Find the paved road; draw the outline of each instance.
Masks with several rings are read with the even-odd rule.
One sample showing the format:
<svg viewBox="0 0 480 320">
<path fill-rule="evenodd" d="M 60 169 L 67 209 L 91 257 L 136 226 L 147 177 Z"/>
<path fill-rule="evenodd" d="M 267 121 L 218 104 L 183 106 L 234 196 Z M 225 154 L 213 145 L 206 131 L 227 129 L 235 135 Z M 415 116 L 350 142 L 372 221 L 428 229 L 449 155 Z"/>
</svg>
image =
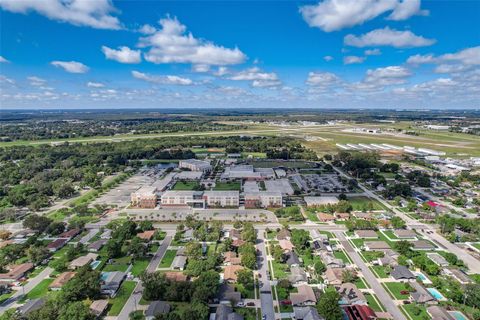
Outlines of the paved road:
<svg viewBox="0 0 480 320">
<path fill-rule="evenodd" d="M 392 315 L 394 320 L 407 320 L 399 308 L 393 301 L 374 275 L 358 254 L 350 244 L 342 232 L 335 232 L 336 237 L 338 238 L 355 265 L 361 270 L 363 275 L 372 288 L 375 292 L 378 298 L 388 312 Z"/>
<path fill-rule="evenodd" d="M 31 279 L 27 284 L 23 286 L 23 290 L 20 290 L 16 292 L 13 296 L 2 303 L 0 307 L 0 314 L 1 314 L 15 305 L 16 301 L 20 299 L 22 296 L 27 294 L 43 280 L 49 276 L 54 270 L 52 268 L 48 267 L 41 272 L 36 276 Z"/>
<path fill-rule="evenodd" d="M 127 301 L 121 311 L 117 318 L 119 320 L 129 320 L 129 314 L 133 311 L 138 310 L 139 303 L 143 293 L 143 287 L 141 281 L 139 280 L 132 294 Z M 150 273 L 155 272 L 172 240 L 172 236 L 168 234 L 165 238 L 147 267 L 146 271 Z"/>
<path fill-rule="evenodd" d="M 421 232 L 422 229 L 426 231 L 434 231 L 428 234 L 424 231 L 423 235 L 434 242 L 436 242 L 445 248 L 449 252 L 453 253 L 467 265 L 470 273 L 476 274 L 480 273 L 480 261 L 473 257 L 465 250 L 451 243 L 442 236 L 436 233 L 436 230 L 434 226 L 422 223 L 419 221 L 411 218 L 403 212 L 399 210 L 378 195 L 359 183 L 358 186 L 363 189 L 368 196 L 375 199 L 394 212 L 398 216 L 404 220 L 407 224 Z M 350 177 L 337 168 L 333 168 L 343 176 L 350 179 Z"/>
<path fill-rule="evenodd" d="M 262 315 L 266 315 L 266 320 L 275 320 L 275 312 L 273 304 L 273 297 L 271 291 L 272 289 L 270 284 L 270 280 L 267 274 L 268 266 L 267 256 L 264 238 L 264 230 L 256 230 L 258 231 L 256 248 L 261 251 L 261 255 L 257 256 L 257 261 L 259 268 L 259 274 L 261 274 L 261 278 L 259 280 L 264 284 L 260 289 L 261 311 Z M 261 293 L 263 292 L 270 292 L 268 293 Z"/>
<path fill-rule="evenodd" d="M 327 224 L 306 223 L 299 225 L 293 224 L 288 227 L 295 229 L 307 229 L 309 230 L 314 229 L 326 231 L 347 231 L 346 227 L 343 225 Z M 174 233 L 176 232 L 176 228 L 179 223 L 154 223 L 154 227 L 165 231 Z M 267 228 L 274 229 L 279 228 L 283 228 L 282 224 L 276 223 L 269 223 L 265 224 L 254 224 L 255 228 L 264 230 Z M 229 223 L 223 225 L 224 229 L 228 230 L 233 228 L 233 224 L 227 224 Z"/>
</svg>

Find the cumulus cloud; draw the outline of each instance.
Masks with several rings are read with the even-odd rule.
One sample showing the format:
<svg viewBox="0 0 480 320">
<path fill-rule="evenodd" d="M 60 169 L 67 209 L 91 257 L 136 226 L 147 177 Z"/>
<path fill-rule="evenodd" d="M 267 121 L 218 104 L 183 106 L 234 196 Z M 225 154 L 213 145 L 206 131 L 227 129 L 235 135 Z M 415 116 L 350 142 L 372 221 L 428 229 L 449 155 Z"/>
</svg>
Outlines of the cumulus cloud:
<svg viewBox="0 0 480 320">
<path fill-rule="evenodd" d="M 138 28 L 138 32 L 145 34 L 152 34 L 156 32 L 157 31 L 156 28 L 148 24 L 144 24 L 139 30 Z"/>
<path fill-rule="evenodd" d="M 73 61 L 53 61 L 52 60 L 51 65 L 64 69 L 66 72 L 73 73 L 85 73 L 89 71 L 89 67 L 79 62 Z"/>
<path fill-rule="evenodd" d="M 15 81 L 14 80 L 3 75 L 0 75 L 0 83 L 4 82 L 9 84 L 14 85 L 15 83 Z"/>
<path fill-rule="evenodd" d="M 102 88 L 106 86 L 102 83 L 96 82 L 87 82 L 87 87 L 94 88 Z"/>
<path fill-rule="evenodd" d="M 309 72 L 307 80 L 306 79 L 306 84 L 310 85 L 311 86 L 321 86 L 323 87 L 332 85 L 340 82 L 340 78 L 336 75 L 332 73 L 328 72 Z"/>
<path fill-rule="evenodd" d="M 2 56 L 0 56 L 0 63 L 8 63 L 11 62 Z"/>
<path fill-rule="evenodd" d="M 391 46 L 397 48 L 407 48 L 429 46 L 437 41 L 433 39 L 428 39 L 422 36 L 416 35 L 410 31 L 399 31 L 386 27 L 383 29 L 377 29 L 362 35 L 358 36 L 351 34 L 344 36 L 344 44 L 347 45 L 357 47 L 380 46 Z"/>
<path fill-rule="evenodd" d="M 328 56 L 324 56 L 323 59 L 328 62 L 334 59 L 332 56 L 326 55 Z"/>
<path fill-rule="evenodd" d="M 253 67 L 248 69 L 240 71 L 230 76 L 228 79 L 236 81 L 252 81 L 252 87 L 272 87 L 279 86 L 281 83 L 279 79 L 277 74 L 273 72 L 265 72 L 257 67 Z"/>
<path fill-rule="evenodd" d="M 29 80 L 31 85 L 34 86 L 40 87 L 45 85 L 47 81 L 45 79 L 35 76 L 30 76 L 26 79 Z"/>
<path fill-rule="evenodd" d="M 349 27 L 362 24 L 367 21 L 371 20 L 386 12 L 392 12 L 387 19 L 396 20 L 405 20 L 414 15 L 424 15 L 428 12 L 420 9 L 420 0 L 349 0 L 324 0 L 315 5 L 306 5 L 300 7 L 300 12 L 307 23 L 310 27 L 317 27 L 326 32 L 337 31 Z"/>
<path fill-rule="evenodd" d="M 201 64 L 197 65 L 193 65 L 192 69 L 194 72 L 203 73 L 210 71 L 210 66 L 208 65 Z"/>
<path fill-rule="evenodd" d="M 162 28 L 150 35 L 140 39 L 139 46 L 150 49 L 144 54 L 145 60 L 156 64 L 167 63 L 186 63 L 210 65 L 229 65 L 238 64 L 244 62 L 246 58 L 245 54 L 237 48 L 232 49 L 223 47 L 202 39 L 195 38 L 192 34 L 186 32 L 186 26 L 182 24 L 175 18 L 167 17 L 159 21 Z"/>
<path fill-rule="evenodd" d="M 429 64 L 437 64 L 434 70 L 437 73 L 453 73 L 462 72 L 470 69 L 476 66 L 480 65 L 480 46 L 476 46 L 478 47 L 473 47 L 464 49 L 454 53 L 448 53 L 437 56 L 432 54 L 420 55 L 415 55 L 411 56 L 407 59 L 407 63 L 412 65 Z"/>
<path fill-rule="evenodd" d="M 371 49 L 371 50 L 369 49 L 365 50 L 364 53 L 366 56 L 370 56 L 381 55 L 381 51 L 377 48 L 375 49 Z"/>
<path fill-rule="evenodd" d="M 106 46 L 102 46 L 102 52 L 104 53 L 106 58 L 110 60 L 114 60 L 121 63 L 132 64 L 141 63 L 141 54 L 140 50 L 133 50 L 128 47 L 124 46 L 120 46 L 117 50 L 110 48 Z"/>
<path fill-rule="evenodd" d="M 343 58 L 343 63 L 347 65 L 350 64 L 357 64 L 362 63 L 364 62 L 366 58 L 365 57 L 355 56 L 347 56 Z"/>
<path fill-rule="evenodd" d="M 111 29 L 116 30 L 122 28 L 121 24 L 117 17 L 111 15 L 117 12 L 110 0 L 96 0 L 92 1 L 78 0 L 72 0 L 68 1 L 60 0 L 0 0 L 0 7 L 5 10 L 12 12 L 26 14 L 31 11 L 33 11 L 50 19 L 68 23 L 78 26 L 86 26 L 101 29 Z"/>
<path fill-rule="evenodd" d="M 167 75 L 163 76 L 151 75 L 144 73 L 136 71 L 132 71 L 132 76 L 137 79 L 143 80 L 149 82 L 160 84 L 171 85 L 181 85 L 185 86 L 189 85 L 193 85 L 194 83 L 191 79 L 187 78 L 180 77 L 175 75 Z"/>
<path fill-rule="evenodd" d="M 413 74 L 409 70 L 401 66 L 389 66 L 387 67 L 379 68 L 375 69 L 371 69 L 367 70 L 366 75 L 364 81 L 365 83 L 380 86 L 401 84 L 405 83 L 407 78 Z"/>
</svg>

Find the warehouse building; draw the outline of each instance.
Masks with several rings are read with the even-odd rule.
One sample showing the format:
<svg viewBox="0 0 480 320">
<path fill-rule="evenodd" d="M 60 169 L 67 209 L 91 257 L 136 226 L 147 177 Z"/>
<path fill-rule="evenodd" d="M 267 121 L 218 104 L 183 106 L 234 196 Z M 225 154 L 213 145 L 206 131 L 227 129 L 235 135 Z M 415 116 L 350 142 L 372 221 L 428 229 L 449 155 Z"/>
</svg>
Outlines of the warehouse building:
<svg viewBox="0 0 480 320">
<path fill-rule="evenodd" d="M 184 168 L 193 171 L 209 172 L 213 169 L 209 162 L 196 159 L 189 159 L 187 160 L 181 160 L 179 163 L 179 168 Z"/>
</svg>

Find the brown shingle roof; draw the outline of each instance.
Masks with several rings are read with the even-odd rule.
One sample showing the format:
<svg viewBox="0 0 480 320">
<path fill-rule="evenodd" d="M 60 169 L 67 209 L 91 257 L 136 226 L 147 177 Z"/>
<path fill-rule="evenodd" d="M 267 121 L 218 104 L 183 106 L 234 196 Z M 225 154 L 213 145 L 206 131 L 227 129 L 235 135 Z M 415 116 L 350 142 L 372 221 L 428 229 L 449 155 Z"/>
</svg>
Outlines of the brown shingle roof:
<svg viewBox="0 0 480 320">
<path fill-rule="evenodd" d="M 48 286 L 51 288 L 60 288 L 64 285 L 71 279 L 75 276 L 75 272 L 65 272 L 58 275 L 58 277 Z"/>
</svg>

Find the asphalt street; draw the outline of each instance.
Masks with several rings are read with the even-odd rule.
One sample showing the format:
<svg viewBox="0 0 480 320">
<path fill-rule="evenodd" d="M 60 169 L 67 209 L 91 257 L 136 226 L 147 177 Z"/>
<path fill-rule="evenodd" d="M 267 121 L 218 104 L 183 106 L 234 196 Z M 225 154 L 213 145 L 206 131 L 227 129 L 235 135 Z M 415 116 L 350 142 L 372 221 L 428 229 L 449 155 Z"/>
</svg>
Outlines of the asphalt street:
<svg viewBox="0 0 480 320">
<path fill-rule="evenodd" d="M 262 315 L 265 315 L 267 320 L 275 320 L 275 312 L 273 302 L 272 289 L 270 284 L 270 280 L 267 273 L 268 269 L 267 255 L 264 238 L 264 234 L 263 230 L 258 230 L 257 237 L 257 242 L 256 246 L 259 251 L 262 254 L 257 256 L 257 261 L 259 268 L 259 273 L 261 276 L 259 280 L 264 284 L 260 289 L 261 311 Z"/>
</svg>

